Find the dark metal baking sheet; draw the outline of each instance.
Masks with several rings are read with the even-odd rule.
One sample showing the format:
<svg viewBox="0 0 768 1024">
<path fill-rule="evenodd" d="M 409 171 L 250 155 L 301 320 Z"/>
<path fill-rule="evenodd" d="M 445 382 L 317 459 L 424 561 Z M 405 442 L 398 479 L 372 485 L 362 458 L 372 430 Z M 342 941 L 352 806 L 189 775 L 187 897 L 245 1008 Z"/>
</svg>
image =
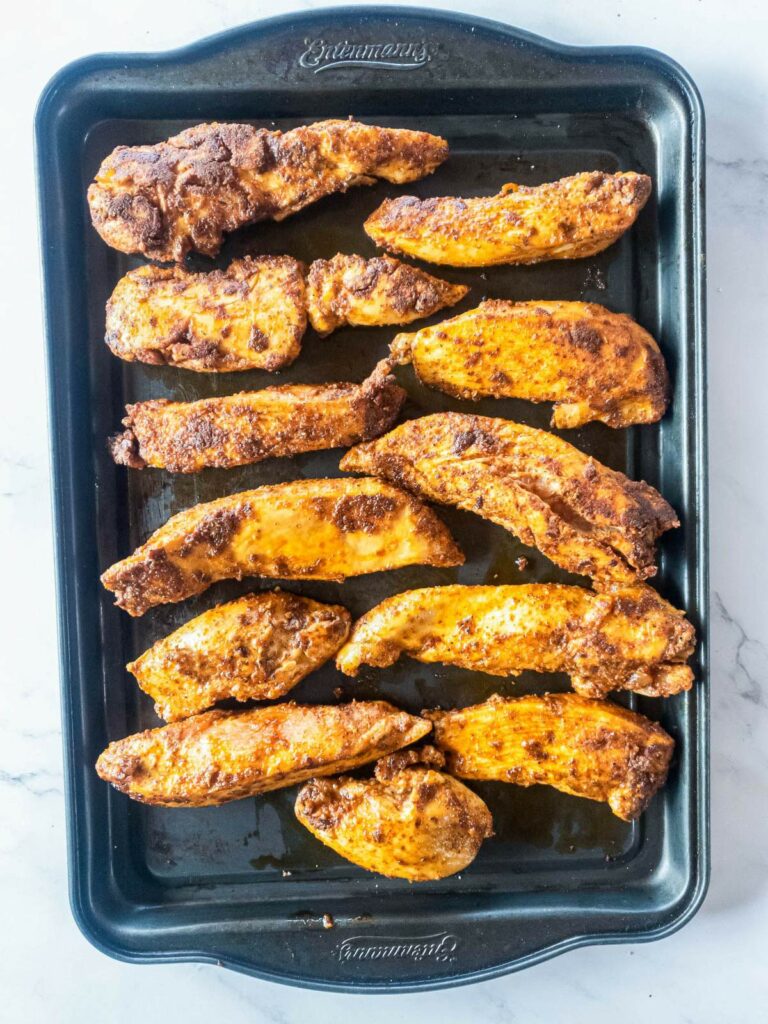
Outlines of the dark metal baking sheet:
<svg viewBox="0 0 768 1024">
<path fill-rule="evenodd" d="M 165 55 L 100 55 L 70 65 L 53 78 L 41 98 L 36 125 L 47 330 L 72 907 L 81 929 L 103 951 L 133 962 L 204 960 L 293 984 L 341 990 L 400 991 L 457 984 L 514 970 L 578 945 L 659 938 L 688 921 L 703 899 L 707 877 L 707 560 L 703 275 L 703 114 L 695 88 L 681 68 L 653 51 L 566 48 L 496 23 L 409 8 L 357 7 L 293 15 L 250 25 Z M 384 353 L 395 330 L 343 330 L 323 341 L 308 332 L 300 359 L 279 377 L 259 373 L 206 375 L 119 362 L 103 346 L 105 300 L 121 275 L 141 262 L 106 248 L 89 224 L 84 192 L 102 158 L 117 144 L 153 142 L 201 120 L 241 120 L 284 128 L 326 117 L 352 115 L 374 123 L 425 129 L 448 137 L 452 157 L 434 176 L 407 188 L 418 195 L 491 193 L 508 180 L 534 184 L 585 169 L 632 168 L 653 175 L 654 195 L 630 234 L 597 258 L 521 268 L 436 271 L 473 287 L 462 309 L 483 297 L 587 299 L 633 315 L 659 338 L 675 382 L 672 409 L 660 425 L 616 432 L 598 424 L 563 435 L 604 462 L 658 486 L 680 513 L 683 528 L 662 541 L 659 591 L 686 610 L 699 631 L 695 690 L 665 702 L 641 699 L 635 704 L 674 734 L 679 746 L 668 784 L 638 824 L 624 825 L 602 806 L 537 787 L 478 786 L 494 812 L 497 835 L 462 876 L 415 887 L 363 873 L 314 841 L 293 819 L 291 790 L 218 808 L 168 811 L 136 805 L 98 780 L 91 766 L 108 741 L 156 723 L 149 699 L 140 694 L 123 665 L 152 642 L 205 607 L 270 581 L 218 584 L 199 598 L 130 620 L 98 585 L 99 571 L 129 552 L 172 513 L 196 502 L 266 482 L 338 474 L 338 450 L 189 478 L 113 466 L 104 445 L 129 400 L 165 396 L 187 399 L 290 381 L 361 380 Z M 469 556 L 460 570 L 410 568 L 336 584 L 289 583 L 287 589 L 345 603 L 356 615 L 389 594 L 411 587 L 451 582 L 519 582 L 566 578 L 543 558 L 488 522 L 454 510 L 440 510 Z M 348 698 L 382 696 L 408 709 L 470 704 L 496 691 L 511 694 L 565 688 L 563 678 L 528 675 L 515 682 L 404 660 L 394 668 L 347 681 L 328 666 L 293 693 L 299 700 L 329 701 L 340 684 Z M 327 199 L 283 223 L 245 229 L 230 237 L 216 265 L 244 252 L 286 252 L 307 260 L 343 252 L 374 253 L 361 222 L 394 187 L 383 184 Z M 516 401 L 463 403 L 421 388 L 404 368 L 408 416 L 455 407 L 547 427 L 550 408 Z M 530 560 L 524 573 L 513 564 L 521 553 Z"/>
</svg>

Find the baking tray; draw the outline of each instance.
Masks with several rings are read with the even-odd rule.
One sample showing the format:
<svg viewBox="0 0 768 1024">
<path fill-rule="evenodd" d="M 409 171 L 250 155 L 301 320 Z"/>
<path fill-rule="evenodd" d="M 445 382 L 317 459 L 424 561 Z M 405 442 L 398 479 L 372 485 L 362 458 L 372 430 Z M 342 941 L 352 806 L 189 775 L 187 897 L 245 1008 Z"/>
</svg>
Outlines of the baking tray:
<svg viewBox="0 0 768 1024">
<path fill-rule="evenodd" d="M 274 980 L 324 989 L 398 992 L 463 983 L 508 972 L 583 944 L 648 940 L 666 935 L 691 918 L 703 899 L 708 874 L 706 425 L 703 290 L 703 113 L 695 87 L 678 65 L 651 50 L 567 48 L 490 21 L 417 9 L 365 6 L 298 14 L 249 25 L 165 55 L 98 55 L 67 66 L 44 89 L 36 122 L 48 355 L 71 896 L 75 920 L 97 948 L 129 962 L 207 961 Z M 157 723 L 150 706 L 123 667 L 130 658 L 198 611 L 270 581 L 218 584 L 197 599 L 130 620 L 97 582 L 101 570 L 130 551 L 171 514 L 202 500 L 267 482 L 338 474 L 338 450 L 190 477 L 113 466 L 104 439 L 117 428 L 126 402 L 164 396 L 187 399 L 290 381 L 361 380 L 384 353 L 395 329 L 340 331 L 324 341 L 308 333 L 300 359 L 280 376 L 255 373 L 209 376 L 118 361 L 103 345 L 105 301 L 120 276 L 141 262 L 108 249 L 90 226 L 84 192 L 102 158 L 117 144 L 151 143 L 202 120 L 244 120 L 281 127 L 350 114 L 373 123 L 425 129 L 448 137 L 452 157 L 435 175 L 406 189 L 419 195 L 492 193 L 509 180 L 533 184 L 585 169 L 635 169 L 653 176 L 654 194 L 632 231 L 595 259 L 483 270 L 436 270 L 473 287 L 462 309 L 484 297 L 586 299 L 632 314 L 659 339 L 672 374 L 675 399 L 662 424 L 617 432 L 597 423 L 563 436 L 610 465 L 655 484 L 679 511 L 683 527 L 662 542 L 658 590 L 688 612 L 699 633 L 695 689 L 668 701 L 633 699 L 633 705 L 663 723 L 679 743 L 669 782 L 639 822 L 625 825 L 603 806 L 540 787 L 477 786 L 493 810 L 497 833 L 466 872 L 447 880 L 415 886 L 366 874 L 317 843 L 293 820 L 291 789 L 217 808 L 172 811 L 136 805 L 97 779 L 92 764 L 108 741 Z M 422 585 L 564 579 L 545 559 L 493 525 L 464 512 L 441 511 L 469 557 L 460 570 L 410 568 L 335 584 L 290 582 L 287 589 L 346 604 L 356 616 L 390 593 Z M 293 692 L 300 701 L 332 701 L 339 685 L 347 697 L 383 697 L 411 710 L 473 703 L 496 691 L 513 694 L 565 688 L 564 678 L 525 675 L 517 682 L 404 660 L 398 666 L 347 681 L 328 666 Z M 307 260 L 341 251 L 374 254 L 362 221 L 396 187 L 383 184 L 326 199 L 284 222 L 242 230 L 229 239 L 216 266 L 244 252 L 284 252 Z M 406 368 L 407 417 L 442 409 L 466 409 L 546 427 L 550 407 L 512 401 L 465 403 L 419 388 Z M 514 564 L 521 553 L 530 561 L 523 573 Z"/>
</svg>

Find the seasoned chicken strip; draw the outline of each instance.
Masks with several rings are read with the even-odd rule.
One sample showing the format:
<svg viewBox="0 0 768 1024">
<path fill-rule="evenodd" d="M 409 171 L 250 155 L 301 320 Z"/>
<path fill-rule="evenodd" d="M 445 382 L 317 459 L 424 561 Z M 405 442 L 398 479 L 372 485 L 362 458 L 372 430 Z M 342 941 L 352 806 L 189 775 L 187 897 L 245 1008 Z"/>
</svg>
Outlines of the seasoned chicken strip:
<svg viewBox="0 0 768 1024">
<path fill-rule="evenodd" d="M 316 260 L 311 264 L 307 280 L 308 313 L 312 327 L 319 333 L 325 335 L 346 324 L 353 326 L 371 326 L 406 323 L 431 315 L 444 307 L 455 305 L 470 291 L 467 286 L 451 283 L 432 276 L 421 270 L 387 256 L 367 259 L 360 256 L 338 254 L 330 260 Z"/>
<path fill-rule="evenodd" d="M 235 712 L 216 710 L 112 742 L 99 758 L 95 767 L 100 777 L 130 797 L 145 803 L 171 807 L 216 805 L 299 783 L 313 777 L 348 771 L 420 739 L 432 729 L 430 723 L 380 700 L 332 706 L 286 704 Z"/>
<path fill-rule="evenodd" d="M 171 365 L 199 372 L 258 370 L 276 371 L 290 364 L 298 357 L 307 324 L 304 266 L 289 256 L 264 256 L 233 261 L 227 270 L 193 274 L 180 268 L 141 267 L 128 273 L 118 283 L 106 307 L 106 343 L 115 356 L 127 361 Z"/>
<path fill-rule="evenodd" d="M 615 815 L 628 822 L 643 813 L 655 793 L 665 782 L 674 747 L 674 740 L 659 726 L 643 716 L 606 701 L 590 700 L 575 694 L 550 694 L 507 699 L 496 695 L 481 704 L 455 711 L 428 711 L 422 713 L 434 723 L 433 743 L 446 755 L 449 771 L 462 778 L 508 782 L 523 786 L 545 784 L 572 795 L 607 802 Z"/>
<path fill-rule="evenodd" d="M 249 594 L 206 611 L 156 643 L 126 667 L 137 679 L 139 685 L 155 702 L 155 712 L 166 721 L 176 721 L 204 711 L 223 699 L 250 700 L 274 700 L 283 696 L 336 653 L 348 635 L 350 626 L 350 613 L 342 606 L 321 604 L 309 598 L 280 591 Z"/>
<path fill-rule="evenodd" d="M 537 186 L 505 185 L 497 196 L 462 199 L 451 197 L 420 199 L 409 195 L 385 200 L 365 222 L 364 229 L 376 244 L 392 252 L 410 255 L 437 264 L 472 267 L 506 264 L 529 264 L 546 260 L 579 258 L 595 255 L 612 244 L 631 227 L 651 193 L 651 178 L 632 172 L 617 173 L 587 172 Z"/>
<path fill-rule="evenodd" d="M 224 234 L 249 223 L 270 219 L 279 221 L 323 197 L 356 185 L 373 184 L 377 177 L 399 184 L 415 181 L 434 171 L 449 155 L 446 140 L 424 132 L 386 128 L 339 120 L 328 120 L 282 132 L 256 128 L 247 124 L 200 124 L 156 145 L 118 147 L 105 159 L 87 193 L 93 225 L 106 243 L 121 251 L 163 261 L 182 261 L 191 249 L 214 256 L 222 244 Z"/>
<path fill-rule="evenodd" d="M 544 301 L 514 303 L 492 299 L 474 309 L 411 334 L 398 334 L 391 345 L 392 356 L 399 364 L 412 363 L 420 382 L 461 399 L 514 398 L 554 402 L 552 425 L 558 428 L 578 427 L 595 419 L 615 428 L 658 421 L 664 414 L 669 400 L 669 380 L 664 359 L 653 337 L 628 316 L 611 312 L 602 306 L 577 302 Z"/>
<path fill-rule="evenodd" d="M 362 665 L 386 667 L 394 663 L 403 652 L 425 663 L 446 663 L 495 675 L 514 676 L 525 670 L 569 673 L 574 690 L 587 697 L 602 697 L 612 690 L 630 690 L 650 696 L 667 696 L 691 688 L 694 674 L 684 663 L 694 650 L 694 629 L 681 613 L 645 585 L 599 594 L 571 585 L 531 584 L 514 586 L 447 586 L 412 590 L 386 599 L 356 622 L 351 635 L 337 655 L 336 666 L 347 675 L 356 675 Z"/>
<path fill-rule="evenodd" d="M 445 526 L 431 510 L 406 493 L 379 480 L 342 478 L 296 481 L 249 490 L 198 505 L 173 516 L 133 554 L 109 568 L 101 577 L 104 587 L 116 595 L 116 604 L 136 617 L 155 605 L 180 601 L 201 592 L 217 580 L 255 576 L 333 580 L 415 564 L 447 566 L 461 564 L 464 557 Z"/>
<path fill-rule="evenodd" d="M 483 841 L 494 833 L 491 813 L 480 797 L 454 778 L 428 767 L 398 766 L 401 754 L 394 754 L 377 763 L 375 778 L 359 780 L 348 777 L 310 780 L 299 792 L 295 806 L 296 817 L 315 837 L 354 864 L 387 877 L 405 878 L 410 881 L 425 881 L 444 878 L 465 869 L 475 858 Z"/>
<path fill-rule="evenodd" d="M 138 469 L 148 466 L 178 473 L 196 473 L 207 467 L 234 467 L 304 452 L 351 445 L 380 435 L 392 426 L 407 395 L 383 369 L 361 384 L 343 383 L 323 385 L 284 385 L 255 392 L 215 397 L 192 402 L 176 402 L 160 399 L 129 405 L 123 424 L 127 429 L 110 440 L 110 449 L 116 462 Z"/>
<path fill-rule="evenodd" d="M 680 524 L 674 512 L 657 491 L 645 483 L 632 481 L 588 456 L 553 434 L 505 420 L 454 413 L 441 413 L 406 422 L 383 437 L 351 449 L 340 462 L 343 470 L 377 474 L 430 500 L 458 506 L 501 525 L 566 570 L 592 577 L 597 588 L 630 583 L 655 575 L 655 540 L 665 531 Z"/>
<path fill-rule="evenodd" d="M 107 305 L 106 342 L 113 353 L 123 360 L 172 365 L 199 372 L 258 370 L 276 371 L 292 362 L 299 353 L 309 314 L 313 327 L 324 335 L 345 324 L 364 326 L 406 324 L 458 302 L 469 289 L 435 278 L 416 268 L 385 256 L 367 260 L 355 255 L 338 255 L 331 260 L 314 261 L 307 275 L 303 264 L 289 256 L 246 257 L 233 261 L 227 269 L 195 274 L 178 267 L 165 268 L 146 266 L 130 272 L 119 281 Z"/>
</svg>

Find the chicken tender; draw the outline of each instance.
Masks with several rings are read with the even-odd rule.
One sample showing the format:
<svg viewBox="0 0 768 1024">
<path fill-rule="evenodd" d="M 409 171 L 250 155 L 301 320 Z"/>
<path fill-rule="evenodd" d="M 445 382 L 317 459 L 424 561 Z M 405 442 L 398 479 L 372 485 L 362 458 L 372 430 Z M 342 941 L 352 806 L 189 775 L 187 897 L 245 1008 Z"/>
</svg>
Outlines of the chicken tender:
<svg viewBox="0 0 768 1024">
<path fill-rule="evenodd" d="M 351 635 L 337 655 L 337 667 L 347 675 L 356 675 L 362 665 L 388 667 L 403 653 L 425 663 L 446 663 L 499 676 L 514 676 L 525 670 L 569 673 L 575 690 L 587 697 L 602 697 L 612 690 L 630 690 L 650 696 L 669 696 L 692 687 L 693 671 L 684 663 L 694 650 L 695 632 L 682 614 L 645 585 L 600 595 L 578 587 L 555 584 L 531 584 L 515 586 L 446 586 L 412 590 L 386 599 L 356 622 Z"/>
<path fill-rule="evenodd" d="M 136 617 L 155 605 L 180 601 L 206 590 L 214 581 L 251 575 L 287 579 L 312 579 L 333 580 L 415 564 L 449 566 L 463 563 L 463 555 L 445 526 L 431 510 L 405 492 L 375 479 L 339 479 L 298 480 L 249 490 L 204 503 L 174 515 L 133 554 L 109 568 L 101 577 L 104 587 L 115 594 L 117 605 Z"/>
<path fill-rule="evenodd" d="M 448 770 L 463 779 L 494 780 L 525 786 L 544 784 L 575 796 L 607 802 L 615 815 L 628 822 L 638 817 L 665 782 L 675 742 L 660 726 L 641 715 L 606 701 L 590 700 L 575 694 L 549 694 L 508 699 L 496 695 L 481 704 L 455 711 L 429 711 L 422 713 L 434 723 L 433 742 L 446 755 Z"/>
<path fill-rule="evenodd" d="M 126 668 L 136 677 L 140 688 L 154 700 L 156 713 L 168 723 L 192 716 L 225 699 L 248 700 L 274 700 L 283 696 L 336 653 L 348 635 L 350 627 L 350 613 L 342 606 L 321 604 L 309 598 L 279 591 L 252 594 L 213 608 L 194 618 L 166 637 L 157 642 Z"/>
<path fill-rule="evenodd" d="M 111 743 L 96 762 L 98 776 L 132 798 L 145 803 L 170 807 L 195 807 L 216 805 L 299 783 L 313 777 L 348 771 L 418 740 L 431 730 L 430 722 L 399 710 L 384 701 L 366 701 L 334 706 L 285 704 L 233 712 L 215 710 Z"/>
<path fill-rule="evenodd" d="M 180 268 L 142 267 L 127 274 L 118 283 L 106 308 L 106 343 L 115 356 L 127 361 L 170 365 L 199 372 L 219 372 L 257 369 L 276 371 L 292 363 L 299 354 L 307 323 L 305 278 L 303 264 L 289 256 L 264 256 L 233 261 L 227 270 L 193 274 Z"/>
<path fill-rule="evenodd" d="M 434 171 L 449 155 L 446 140 L 423 132 L 378 127 L 350 121 L 328 120 L 282 132 L 257 128 L 247 124 L 199 124 L 159 144 L 116 148 L 103 162 L 87 192 L 93 226 L 107 244 L 125 253 L 138 253 L 158 261 L 181 261 L 193 250 L 212 256 L 218 252 L 225 233 L 264 219 L 281 220 L 331 193 L 346 191 L 351 186 L 373 184 L 378 177 L 397 184 L 415 181 Z"/>
<path fill-rule="evenodd" d="M 151 400 L 127 406 L 124 431 L 109 440 L 114 461 L 138 469 L 148 466 L 178 473 L 195 473 L 209 467 L 229 468 L 300 453 L 350 445 L 379 436 L 392 426 L 407 395 L 383 368 L 361 384 L 289 385 L 189 402 L 175 402 L 162 399 Z"/>
<path fill-rule="evenodd" d="M 359 780 L 347 777 L 311 780 L 299 792 L 295 807 L 296 817 L 315 837 L 354 864 L 387 877 L 404 878 L 410 881 L 425 881 L 444 878 L 463 870 L 474 860 L 484 839 L 493 835 L 492 815 L 484 802 L 457 779 L 428 767 L 389 768 L 385 759 L 376 766 L 376 778 Z M 396 761 L 398 754 L 389 756 Z"/>
<path fill-rule="evenodd" d="M 496 196 L 463 199 L 451 197 L 420 199 L 409 195 L 385 200 L 365 222 L 364 229 L 376 244 L 391 252 L 406 254 L 433 263 L 464 267 L 478 267 L 502 264 L 529 264 L 547 260 L 580 258 L 595 255 L 612 244 L 631 227 L 651 194 L 651 178 L 630 171 L 612 174 L 588 171 L 535 187 L 507 184 Z"/>
<path fill-rule="evenodd" d="M 317 333 L 325 335 L 346 324 L 353 326 L 372 326 L 407 323 L 431 315 L 444 307 L 454 305 L 462 299 L 470 289 L 466 286 L 452 283 L 436 278 L 421 270 L 387 256 L 369 259 L 354 255 L 338 254 L 330 260 L 316 260 L 311 264 L 307 280 L 307 298 L 310 323 Z"/>
<path fill-rule="evenodd" d="M 633 584 L 655 574 L 655 541 L 664 531 L 679 525 L 675 512 L 656 490 L 645 483 L 632 481 L 588 456 L 553 434 L 506 420 L 454 413 L 441 413 L 406 422 L 381 438 L 352 448 L 341 460 L 342 470 L 377 474 L 426 498 L 471 511 L 506 528 L 527 545 L 534 546 L 564 570 L 591 577 L 598 588 Z"/>
<path fill-rule="evenodd" d="M 418 379 L 426 385 L 458 398 L 474 400 L 485 397 L 554 401 L 552 425 L 558 428 L 575 428 L 596 419 L 614 428 L 659 421 L 669 403 L 669 379 L 664 359 L 653 337 L 628 316 L 613 313 L 599 305 L 576 302 L 511 302 L 492 300 L 456 317 L 410 334 L 398 334 L 391 345 L 392 359 L 401 364 L 412 363 Z"/>
</svg>

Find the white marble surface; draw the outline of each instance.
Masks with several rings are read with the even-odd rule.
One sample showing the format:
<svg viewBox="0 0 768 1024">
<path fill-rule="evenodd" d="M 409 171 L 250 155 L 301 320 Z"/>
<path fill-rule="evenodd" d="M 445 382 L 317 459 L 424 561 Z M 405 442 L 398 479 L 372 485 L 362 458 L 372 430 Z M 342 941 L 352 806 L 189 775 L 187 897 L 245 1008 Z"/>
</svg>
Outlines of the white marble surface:
<svg viewBox="0 0 768 1024">
<path fill-rule="evenodd" d="M 768 612 L 764 579 L 768 558 L 766 450 L 768 439 L 768 340 L 766 336 L 768 208 L 768 20 L 762 0 L 654 0 L 618 2 L 563 0 L 529 3 L 477 0 L 423 5 L 470 10 L 570 43 L 643 44 L 668 52 L 687 68 L 701 88 L 708 117 L 708 212 L 712 570 L 714 643 L 712 757 L 713 874 L 708 900 L 692 923 L 669 939 L 649 945 L 583 949 L 511 977 L 460 990 L 406 997 L 349 997 L 297 991 L 205 966 L 133 967 L 111 961 L 90 947 L 74 926 L 67 901 L 46 440 L 46 420 L 30 125 L 36 98 L 49 75 L 72 58 L 99 50 L 167 49 L 260 16 L 317 6 L 273 0 L 132 0 L 128 5 L 36 0 L 7 8 L 0 37 L 0 94 L 3 98 L 0 174 L 0 301 L 2 337 L 0 464 L 0 535 L 3 547 L 0 746 L 0 1019 L 9 1021 L 104 1022 L 252 1022 L 336 1021 L 340 1013 L 363 1012 L 370 1024 L 388 1021 L 394 1012 L 405 1023 L 423 1016 L 452 1022 L 641 1022 L 716 1022 L 766 1019 L 768 987 L 764 956 L 768 934 Z"/>
</svg>

